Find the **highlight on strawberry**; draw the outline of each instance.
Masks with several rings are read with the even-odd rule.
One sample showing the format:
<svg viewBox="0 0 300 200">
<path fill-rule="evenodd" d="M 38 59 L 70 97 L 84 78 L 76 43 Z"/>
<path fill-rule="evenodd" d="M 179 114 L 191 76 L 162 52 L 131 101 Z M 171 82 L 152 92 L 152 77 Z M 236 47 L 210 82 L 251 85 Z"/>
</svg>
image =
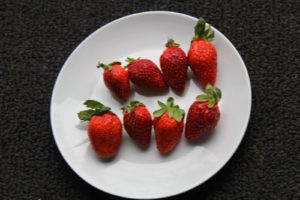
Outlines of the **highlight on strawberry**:
<svg viewBox="0 0 300 200">
<path fill-rule="evenodd" d="M 104 82 L 106 86 L 110 91 L 112 93 L 121 100 L 125 101 L 129 98 L 130 92 L 130 87 L 128 75 L 127 71 L 121 66 L 121 62 L 116 61 L 109 64 L 98 63 L 97 68 L 103 68 L 104 70 L 103 76 Z"/>
<path fill-rule="evenodd" d="M 123 112 L 123 121 L 124 127 L 128 134 L 135 143 L 138 146 L 142 149 L 147 149 L 150 143 L 152 126 L 152 118 L 150 113 L 143 103 L 142 103 L 138 101 L 133 101 L 121 108 Z"/>
<path fill-rule="evenodd" d="M 185 138 L 189 141 L 201 140 L 212 134 L 213 131 L 217 125 L 219 121 L 220 117 L 220 111 L 217 103 L 221 100 L 222 94 L 220 89 L 209 84 L 205 87 L 205 94 L 200 95 L 196 97 L 197 100 L 193 102 L 189 109 L 186 122 L 185 133 Z"/>
<path fill-rule="evenodd" d="M 214 85 L 216 81 L 217 73 L 217 52 L 215 46 L 211 42 L 214 38 L 214 32 L 210 25 L 207 25 L 204 19 L 200 18 L 197 23 L 195 27 L 195 34 L 192 40 L 188 54 L 188 63 L 196 79 L 200 86 L 204 87 L 208 84 Z"/>
<path fill-rule="evenodd" d="M 97 101 L 93 100 L 88 100 L 83 103 L 88 109 L 78 113 L 78 118 L 82 121 L 89 121 L 88 126 L 88 136 L 90 140 L 92 146 L 96 154 L 100 157 L 105 159 L 114 157 L 117 153 L 119 149 L 122 139 L 122 124 L 120 120 L 117 115 L 110 111 L 110 108 Z"/>
<path fill-rule="evenodd" d="M 155 132 L 156 144 L 157 148 L 159 152 L 164 154 L 169 152 L 173 150 L 175 148 L 179 141 L 181 137 L 184 125 L 184 121 L 183 123 L 185 113 L 178 105 L 174 105 L 174 99 L 171 97 L 169 97 L 166 103 L 161 103 L 163 102 L 158 101 L 158 105 L 161 107 L 153 113 L 154 119 L 153 123 Z"/>
</svg>

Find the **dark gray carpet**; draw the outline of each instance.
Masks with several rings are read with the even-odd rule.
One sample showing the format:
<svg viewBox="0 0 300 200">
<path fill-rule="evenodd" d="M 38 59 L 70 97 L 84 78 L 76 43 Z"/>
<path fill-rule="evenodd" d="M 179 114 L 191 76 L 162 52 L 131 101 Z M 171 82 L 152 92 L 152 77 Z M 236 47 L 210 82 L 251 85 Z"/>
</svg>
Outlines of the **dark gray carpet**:
<svg viewBox="0 0 300 200">
<path fill-rule="evenodd" d="M 0 6 L 0 122 L 1 134 L 0 199 L 26 199 L 30 200 L 45 199 L 117 199 L 117 197 L 104 193 L 92 187 L 80 179 L 67 165 L 58 151 L 52 136 L 49 120 L 49 106 L 52 89 L 56 78 L 62 65 L 72 51 L 82 40 L 99 27 L 113 20 L 132 13 L 151 10 L 166 10 L 184 13 L 197 17 L 201 15 L 228 37 L 239 51 L 247 66 L 252 84 L 253 104 L 250 122 L 246 134 L 240 147 L 228 164 L 216 175 L 204 184 L 186 193 L 173 197 L 175 199 L 241 199 L 300 199 L 299 186 L 300 174 L 299 170 L 300 162 L 299 118 L 300 114 L 299 87 L 300 1 L 179 1 L 116 1 L 112 0 L 98 1 L 1 1 Z"/>
</svg>

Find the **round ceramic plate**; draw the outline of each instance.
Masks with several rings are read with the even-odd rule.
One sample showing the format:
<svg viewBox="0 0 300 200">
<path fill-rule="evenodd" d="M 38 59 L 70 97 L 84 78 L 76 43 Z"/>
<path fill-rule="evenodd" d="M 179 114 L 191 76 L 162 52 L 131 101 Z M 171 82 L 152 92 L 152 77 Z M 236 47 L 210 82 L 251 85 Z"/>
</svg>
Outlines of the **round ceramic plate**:
<svg viewBox="0 0 300 200">
<path fill-rule="evenodd" d="M 95 99 L 110 107 L 122 119 L 121 105 L 110 93 L 104 85 L 102 76 L 103 70 L 96 68 L 97 62 L 109 63 L 116 60 L 125 63 L 126 56 L 147 58 L 159 65 L 159 58 L 164 49 L 166 41 L 170 37 L 180 44 L 184 51 L 188 51 L 197 18 L 173 12 L 145 12 L 124 17 L 114 21 L 100 28 L 84 40 L 74 51 L 67 60 L 60 72 L 54 88 L 51 103 L 51 121 L 54 137 L 61 154 L 69 165 L 80 177 L 93 186 L 108 193 L 124 197 L 145 199 L 166 197 L 181 193 L 200 185 L 221 169 L 234 153 L 242 140 L 249 120 L 251 105 L 251 88 L 247 70 L 239 54 L 232 44 L 224 35 L 214 28 L 215 34 L 214 44 L 218 54 L 218 73 L 216 85 L 222 90 L 223 96 L 219 104 L 221 112 L 221 118 L 213 134 L 205 141 L 195 144 L 189 144 L 183 135 L 178 145 L 169 155 L 165 156 L 160 155 L 156 148 L 153 133 L 151 144 L 148 150 L 142 151 L 134 145 L 123 129 L 123 140 L 118 155 L 112 160 L 104 162 L 94 154 L 87 136 L 86 123 L 80 123 L 76 113 L 85 109 L 83 102 L 88 99 Z M 178 96 L 171 91 L 163 93 L 135 90 L 129 100 L 138 100 L 144 103 L 148 108 L 152 112 L 158 108 L 157 101 L 165 101 L 170 96 L 175 97 L 175 103 L 180 105 L 187 112 L 195 97 L 203 92 L 200 87 L 196 84 L 189 70 L 189 79 L 186 84 L 185 92 L 182 96 Z"/>
</svg>

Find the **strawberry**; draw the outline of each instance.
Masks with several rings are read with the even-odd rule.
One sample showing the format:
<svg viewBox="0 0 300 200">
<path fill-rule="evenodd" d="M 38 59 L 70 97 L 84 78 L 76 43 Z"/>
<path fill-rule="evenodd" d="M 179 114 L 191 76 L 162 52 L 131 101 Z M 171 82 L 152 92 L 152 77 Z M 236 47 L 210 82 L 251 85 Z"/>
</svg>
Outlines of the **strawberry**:
<svg viewBox="0 0 300 200">
<path fill-rule="evenodd" d="M 195 27 L 195 35 L 191 43 L 190 48 L 188 54 L 188 62 L 199 84 L 204 87 L 208 84 L 214 85 L 216 80 L 217 70 L 217 53 L 215 48 L 210 42 L 214 37 L 214 32 L 210 26 L 207 26 L 203 18 L 200 18 Z"/>
<path fill-rule="evenodd" d="M 127 71 L 122 67 L 120 62 L 113 62 L 109 64 L 104 64 L 100 63 L 97 67 L 100 68 L 100 67 L 104 69 L 103 78 L 104 78 L 104 82 L 107 88 L 117 97 L 123 101 L 127 100 L 130 94 L 130 87 L 128 75 Z"/>
<path fill-rule="evenodd" d="M 145 106 L 145 105 L 137 101 L 133 101 L 127 105 L 122 108 L 124 116 L 123 117 L 123 121 L 125 129 L 129 135 L 133 140 L 140 148 L 145 149 L 149 146 L 150 142 L 151 133 L 152 125 L 152 118 L 150 113 Z"/>
<path fill-rule="evenodd" d="M 213 130 L 216 126 L 220 118 L 220 113 L 218 103 L 221 98 L 221 92 L 219 88 L 215 88 L 208 84 L 205 90 L 206 94 L 200 95 L 196 97 L 197 101 L 193 102 L 193 103 L 190 107 L 188 112 L 185 130 L 185 135 L 188 141 L 200 140 L 211 134 Z"/>
<path fill-rule="evenodd" d="M 137 58 L 139 59 L 130 58 L 128 57 L 126 61 L 130 64 L 127 65 L 128 69 L 129 78 L 131 82 L 138 86 L 143 88 L 158 89 L 165 89 L 166 85 L 163 77 L 160 70 L 159 69 L 155 63 L 148 59 L 143 59 Z"/>
<path fill-rule="evenodd" d="M 169 39 L 166 45 L 167 48 L 160 57 L 160 65 L 165 79 L 168 84 L 176 93 L 181 94 L 183 93 L 185 85 L 185 82 L 187 78 L 187 70 L 188 66 L 187 61 L 187 57 L 182 49 L 179 47 L 180 45 L 176 43 L 173 39 Z"/>
<path fill-rule="evenodd" d="M 119 149 L 121 143 L 122 137 L 122 125 L 120 119 L 115 114 L 110 111 L 110 108 L 105 106 L 99 102 L 92 100 L 87 100 L 84 104 L 90 109 L 79 112 L 78 115 L 79 119 L 83 121 L 89 121 L 88 128 L 88 136 L 91 142 L 93 148 L 97 155 L 102 158 L 110 158 L 116 155 Z"/>
<path fill-rule="evenodd" d="M 184 110 L 180 109 L 178 105 L 174 105 L 174 99 L 171 97 L 169 97 L 166 104 L 162 103 L 163 102 L 158 101 L 158 103 L 161 108 L 153 113 L 154 117 L 154 122 L 153 120 L 157 148 L 159 152 L 164 154 L 169 152 L 174 149 L 178 142 L 179 142 L 183 129 L 184 125 L 183 120 L 185 115 Z"/>
</svg>

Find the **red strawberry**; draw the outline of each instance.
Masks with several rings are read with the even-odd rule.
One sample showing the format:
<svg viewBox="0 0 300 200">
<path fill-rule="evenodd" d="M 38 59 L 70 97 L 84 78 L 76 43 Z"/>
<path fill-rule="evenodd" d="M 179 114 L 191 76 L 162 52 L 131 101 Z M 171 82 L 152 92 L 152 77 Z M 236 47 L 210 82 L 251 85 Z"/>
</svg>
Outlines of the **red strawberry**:
<svg viewBox="0 0 300 200">
<path fill-rule="evenodd" d="M 88 135 L 91 142 L 93 148 L 97 155 L 102 158 L 110 158 L 116 155 L 119 149 L 121 143 L 122 137 L 122 125 L 120 119 L 114 113 L 110 112 L 110 108 L 105 106 L 97 101 L 91 100 L 87 100 L 84 104 L 90 109 L 79 112 L 78 115 L 79 119 L 83 121 L 89 121 L 88 128 Z"/>
<path fill-rule="evenodd" d="M 210 42 L 214 37 L 214 33 L 210 26 L 206 26 L 204 19 L 201 17 L 195 27 L 195 35 L 192 41 L 188 54 L 188 62 L 197 80 L 202 87 L 204 87 L 208 84 L 214 85 L 216 80 L 217 72 L 217 53 L 215 48 Z"/>
<path fill-rule="evenodd" d="M 221 92 L 219 88 L 212 87 L 211 85 L 206 85 L 206 94 L 200 95 L 196 97 L 197 101 L 194 102 L 189 109 L 186 122 L 185 133 L 187 140 L 191 141 L 196 140 L 200 140 L 211 134 L 213 130 L 216 126 L 220 118 L 220 113 L 218 103 L 221 97 Z"/>
<path fill-rule="evenodd" d="M 186 78 L 187 78 L 187 70 L 188 66 L 187 61 L 187 57 L 184 52 L 179 46 L 173 39 L 169 39 L 167 43 L 166 44 L 167 49 L 164 51 L 160 58 L 160 65 L 165 79 L 168 84 L 173 90 L 179 94 L 182 94 L 184 90 Z"/>
<path fill-rule="evenodd" d="M 154 126 L 157 149 L 158 149 L 160 153 L 167 153 L 174 149 L 178 142 L 179 142 L 183 129 L 184 125 L 183 121 L 184 117 L 184 110 L 180 109 L 178 105 L 173 105 L 174 101 L 173 97 L 169 97 L 167 101 L 167 104 L 161 103 L 163 102 L 158 101 L 158 103 L 161 108 L 153 113 L 154 117 L 154 121 L 153 122 Z"/>
<path fill-rule="evenodd" d="M 115 95 L 122 100 L 125 101 L 127 100 L 130 94 L 130 87 L 128 75 L 127 71 L 122 67 L 120 62 L 112 62 L 114 63 L 106 64 L 100 64 L 96 67 L 102 67 L 104 70 L 103 76 L 105 85 L 106 85 L 109 90 Z"/>
<path fill-rule="evenodd" d="M 149 146 L 150 142 L 151 133 L 152 125 L 152 120 L 151 115 L 145 106 L 145 105 L 137 101 L 134 101 L 129 104 L 125 106 L 122 108 L 124 115 L 123 120 L 125 129 L 129 135 L 133 140 L 140 148 L 145 149 Z"/>
<path fill-rule="evenodd" d="M 166 88 L 166 85 L 160 70 L 159 69 L 155 63 L 148 59 L 139 59 L 127 58 L 126 62 L 130 63 L 127 65 L 128 69 L 129 79 L 136 85 L 140 87 L 154 89 L 162 89 Z"/>
</svg>

